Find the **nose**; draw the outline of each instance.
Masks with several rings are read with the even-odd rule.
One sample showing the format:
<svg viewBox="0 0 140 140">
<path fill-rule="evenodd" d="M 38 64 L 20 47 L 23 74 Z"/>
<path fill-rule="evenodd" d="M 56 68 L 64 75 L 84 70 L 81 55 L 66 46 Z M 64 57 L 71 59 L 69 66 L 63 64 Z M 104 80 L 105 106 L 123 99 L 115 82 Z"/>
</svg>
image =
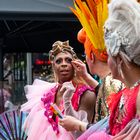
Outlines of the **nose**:
<svg viewBox="0 0 140 140">
<path fill-rule="evenodd" d="M 67 62 L 64 60 L 63 60 L 61 65 L 63 66 L 67 66 Z"/>
</svg>

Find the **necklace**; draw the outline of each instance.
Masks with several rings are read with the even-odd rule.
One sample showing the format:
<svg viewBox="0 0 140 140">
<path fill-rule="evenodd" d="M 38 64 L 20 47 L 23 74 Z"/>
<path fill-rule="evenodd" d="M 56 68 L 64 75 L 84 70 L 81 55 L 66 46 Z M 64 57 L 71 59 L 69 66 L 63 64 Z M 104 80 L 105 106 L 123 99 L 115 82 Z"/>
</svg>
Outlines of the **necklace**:
<svg viewBox="0 0 140 140">
<path fill-rule="evenodd" d="M 133 84 L 134 85 L 129 88 L 131 89 L 139 85 L 140 83 L 140 78 L 138 81 Z"/>
</svg>

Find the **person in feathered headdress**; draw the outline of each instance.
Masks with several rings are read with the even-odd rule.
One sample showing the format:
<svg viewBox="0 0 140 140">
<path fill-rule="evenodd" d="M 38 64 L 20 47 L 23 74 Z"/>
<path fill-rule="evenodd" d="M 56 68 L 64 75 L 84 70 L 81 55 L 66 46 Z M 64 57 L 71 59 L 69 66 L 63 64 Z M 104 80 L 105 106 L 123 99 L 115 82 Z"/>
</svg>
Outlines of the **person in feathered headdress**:
<svg viewBox="0 0 140 140">
<path fill-rule="evenodd" d="M 116 93 L 124 87 L 124 85 L 118 80 L 112 78 L 109 68 L 107 64 L 108 55 L 106 51 L 105 43 L 104 38 L 104 33 L 103 26 L 108 16 L 108 10 L 107 3 L 110 2 L 106 0 L 102 0 L 84 1 L 76 0 L 75 3 L 75 9 L 71 9 L 75 14 L 81 23 L 83 27 L 78 33 L 77 35 L 78 41 L 82 43 L 84 46 L 86 57 L 87 62 L 91 74 L 95 74 L 99 76 L 102 81 L 102 85 L 99 90 L 97 99 L 96 108 L 96 112 L 95 121 L 98 121 L 103 118 L 107 115 L 109 114 L 108 104 L 107 101 L 109 101 L 110 103 L 111 98 L 108 99 L 108 96 L 113 93 Z M 108 84 L 106 83 L 110 83 L 110 85 Z M 111 87 L 110 89 L 107 87 Z"/>
<path fill-rule="evenodd" d="M 89 0 L 85 1 L 80 0 L 76 0 L 74 3 L 75 9 L 71 8 L 71 9 L 78 18 L 81 23 L 83 27 L 78 33 L 77 37 L 80 43 L 84 44 L 84 45 L 86 57 L 86 60 L 91 74 L 97 74 L 101 79 L 103 78 L 110 73 L 109 66 L 108 68 L 107 61 L 108 56 L 107 54 L 105 46 L 104 37 L 103 26 L 108 14 L 107 3 L 107 1 L 106 0 L 90 1 Z M 78 74 L 84 76 L 87 83 L 89 83 L 89 85 L 93 83 L 92 80 L 87 72 L 83 71 L 85 70 L 85 65 L 81 62 L 79 60 L 75 61 L 72 61 L 72 63 L 76 70 L 76 67 L 80 67 L 80 72 L 78 69 Z M 82 122 L 78 121 L 82 126 L 80 129 L 83 131 L 86 130 L 86 126 L 88 128 L 90 125 L 87 126 L 87 124 Z M 107 115 L 108 111 L 106 111 L 107 113 L 103 114 Z M 76 123 L 76 119 L 74 123 L 75 125 Z M 66 128 L 67 126 L 62 125 Z M 74 127 L 71 129 L 75 129 L 76 128 Z M 75 119 L 67 118 L 73 120 Z M 70 129 L 70 126 L 68 126 L 69 128 L 67 129 Z M 79 129 L 79 127 L 75 127 L 78 129 Z M 102 113 L 100 116 L 103 115 Z M 71 125 L 72 127 L 72 122 Z"/>
<path fill-rule="evenodd" d="M 105 34 L 104 35 L 105 43 L 107 48 L 108 58 L 108 65 L 114 78 L 121 80 L 125 84 L 126 88 L 125 88 L 116 94 L 112 103 L 111 104 L 110 109 L 111 113 L 109 117 L 109 126 L 104 129 L 100 129 L 104 126 L 106 126 L 106 122 L 105 119 L 92 126 L 89 130 L 82 135 L 78 140 L 91 140 L 95 139 L 102 140 L 118 140 L 127 139 L 131 140 L 136 139 L 134 140 L 139 140 L 140 132 L 140 103 L 139 105 L 140 99 L 140 94 L 139 96 L 140 90 L 140 38 L 139 36 L 140 32 L 139 28 L 140 24 L 140 7 L 139 3 L 135 0 L 112 0 L 109 6 L 109 16 L 106 21 L 104 25 Z M 84 130 L 85 127 L 82 122 L 78 122 L 79 124 L 79 129 Z M 75 119 L 75 124 L 77 122 Z"/>
</svg>

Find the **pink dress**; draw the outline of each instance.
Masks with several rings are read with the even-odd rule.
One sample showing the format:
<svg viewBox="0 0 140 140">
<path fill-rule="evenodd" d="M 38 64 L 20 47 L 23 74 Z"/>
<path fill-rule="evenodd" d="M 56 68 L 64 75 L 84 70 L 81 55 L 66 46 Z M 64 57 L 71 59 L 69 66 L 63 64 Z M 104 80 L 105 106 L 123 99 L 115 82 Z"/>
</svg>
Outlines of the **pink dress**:
<svg viewBox="0 0 140 140">
<path fill-rule="evenodd" d="M 34 85 L 29 85 L 25 87 L 25 91 L 27 92 L 27 96 L 28 102 L 22 105 L 22 109 L 20 110 L 24 111 L 29 112 L 29 114 L 25 122 L 25 124 L 24 126 L 27 130 L 28 139 L 26 140 L 63 140 L 67 139 L 68 140 L 72 140 L 74 139 L 71 133 L 67 131 L 62 127 L 58 124 L 58 119 L 60 119 L 56 116 L 54 120 L 54 115 L 51 109 L 50 108 L 50 104 L 55 102 L 55 95 L 57 92 L 57 91 L 59 84 L 55 83 L 50 83 L 39 80 L 35 80 L 33 84 Z M 80 98 L 83 93 L 87 90 L 93 90 L 89 87 L 84 85 L 78 85 L 76 90 L 73 96 L 72 100 L 72 104 L 74 108 L 76 111 L 78 110 Z M 63 99 L 60 103 L 59 109 L 64 113 Z"/>
</svg>

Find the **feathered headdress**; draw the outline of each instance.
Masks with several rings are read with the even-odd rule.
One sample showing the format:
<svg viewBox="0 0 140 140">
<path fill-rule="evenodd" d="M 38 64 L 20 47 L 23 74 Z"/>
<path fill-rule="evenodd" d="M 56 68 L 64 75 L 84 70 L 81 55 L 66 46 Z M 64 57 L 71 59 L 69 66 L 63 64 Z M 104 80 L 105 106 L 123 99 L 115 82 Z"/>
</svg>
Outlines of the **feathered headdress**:
<svg viewBox="0 0 140 140">
<path fill-rule="evenodd" d="M 83 27 L 83 33 L 85 34 L 86 32 L 87 38 L 89 38 L 88 42 L 90 45 L 91 46 L 86 45 L 85 50 L 87 55 L 89 56 L 91 52 L 92 51 L 99 60 L 103 61 L 107 61 L 107 55 L 104 40 L 104 35 L 103 26 L 108 16 L 108 13 L 107 0 L 75 0 L 74 3 L 74 5 L 75 9 L 71 7 L 70 8 L 77 17 L 81 23 Z M 91 45 L 92 43 L 92 47 Z M 84 32 L 85 31 L 85 33 Z"/>
</svg>

